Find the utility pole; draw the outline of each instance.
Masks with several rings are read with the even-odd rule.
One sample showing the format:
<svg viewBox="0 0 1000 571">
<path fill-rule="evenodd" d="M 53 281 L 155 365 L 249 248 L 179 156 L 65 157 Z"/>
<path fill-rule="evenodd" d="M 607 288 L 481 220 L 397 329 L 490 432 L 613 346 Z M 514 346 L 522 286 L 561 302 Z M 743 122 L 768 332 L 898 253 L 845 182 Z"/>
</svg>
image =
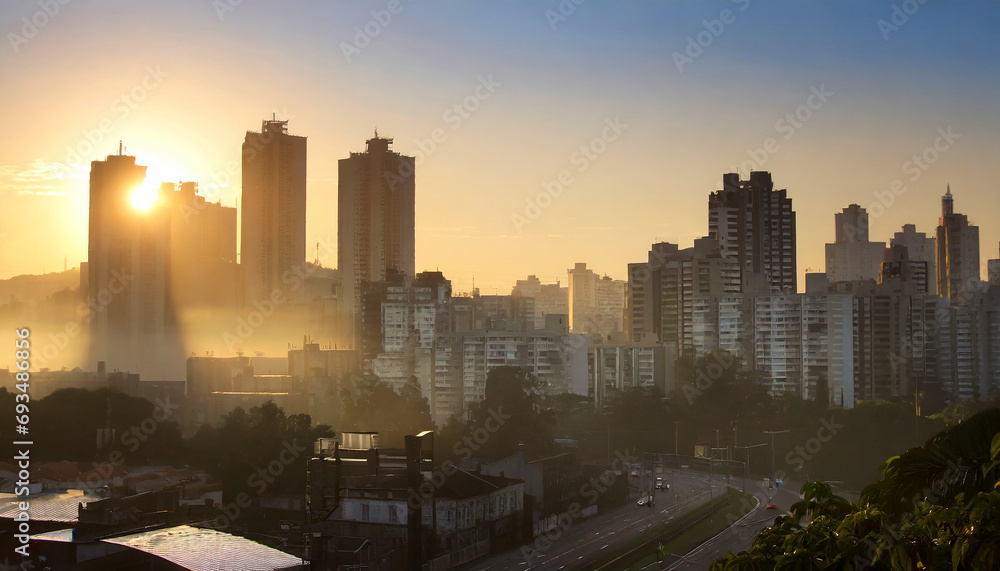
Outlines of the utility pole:
<svg viewBox="0 0 1000 571">
<path fill-rule="evenodd" d="M 743 486 L 743 491 L 745 494 L 746 486 L 746 482 L 749 477 L 749 449 L 767 445 L 767 442 L 753 445 L 745 446 L 734 446 L 734 448 L 742 448 L 746 450 L 745 476 Z"/>
<path fill-rule="evenodd" d="M 786 429 L 785 430 L 775 431 L 763 431 L 764 434 L 771 434 L 771 452 L 772 460 L 771 464 L 770 485 L 773 489 L 775 483 L 774 480 L 775 467 L 775 463 L 774 436 L 777 434 L 787 433 L 791 431 Z"/>
</svg>

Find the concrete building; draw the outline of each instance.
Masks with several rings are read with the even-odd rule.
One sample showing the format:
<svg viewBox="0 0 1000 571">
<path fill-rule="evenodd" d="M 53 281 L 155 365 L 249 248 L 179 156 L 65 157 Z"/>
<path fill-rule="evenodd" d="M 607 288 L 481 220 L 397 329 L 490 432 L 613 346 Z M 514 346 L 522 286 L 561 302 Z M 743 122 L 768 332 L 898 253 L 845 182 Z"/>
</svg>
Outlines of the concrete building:
<svg viewBox="0 0 1000 571">
<path fill-rule="evenodd" d="M 943 297 L 948 297 L 953 305 L 968 303 L 968 296 L 964 295 L 966 290 L 976 286 L 980 280 L 979 235 L 978 227 L 969 224 L 968 216 L 954 213 L 954 200 L 949 186 L 946 193 L 942 198 L 942 213 L 937 230 L 936 241 L 937 292 Z"/>
<path fill-rule="evenodd" d="M 905 246 L 894 245 L 885 250 L 885 257 L 880 267 L 878 279 L 879 284 L 898 289 L 909 295 L 928 295 L 934 279 L 928 271 L 928 262 L 921 260 L 913 260 L 909 258 L 908 250 Z"/>
<path fill-rule="evenodd" d="M 901 232 L 895 233 L 889 244 L 890 248 L 894 246 L 901 246 L 906 247 L 909 260 L 915 262 L 925 262 L 927 266 L 927 274 L 929 278 L 926 293 L 934 296 L 937 292 L 936 249 L 934 236 L 928 237 L 925 233 L 916 232 L 915 225 L 904 224 Z"/>
<path fill-rule="evenodd" d="M 826 272 L 830 282 L 853 281 L 877 278 L 886 246 L 884 242 L 869 242 L 869 218 L 866 210 L 856 204 L 851 204 L 840 213 L 835 214 L 835 243 L 826 244 Z"/>
<path fill-rule="evenodd" d="M 1000 258 L 996 259 L 989 259 L 987 262 L 987 267 L 988 281 L 990 285 L 1000 285 Z"/>
<path fill-rule="evenodd" d="M 629 344 L 625 345 L 597 345 L 590 348 L 588 354 L 588 382 L 590 394 L 594 400 L 594 405 L 599 411 L 611 404 L 612 400 L 623 392 L 636 388 L 656 388 L 664 395 L 671 395 L 674 389 L 674 367 L 676 360 L 676 354 L 673 347 L 657 344 Z"/>
<path fill-rule="evenodd" d="M 775 191 L 770 172 L 753 171 L 747 181 L 742 181 L 737 173 L 724 174 L 723 189 L 711 194 L 709 198 L 709 235 L 718 241 L 723 256 L 737 259 L 744 292 L 750 287 L 765 287 L 772 293 L 797 291 L 795 211 L 785 189 Z"/>
<path fill-rule="evenodd" d="M 155 381 L 181 375 L 184 352 L 178 332 L 175 308 L 170 285 L 170 211 L 163 203 L 156 202 L 146 209 L 137 208 L 131 200 L 145 181 L 146 167 L 138 165 L 134 156 L 123 155 L 120 150 L 118 155 L 110 155 L 103 161 L 93 161 L 90 176 L 90 199 L 87 283 L 90 336 L 90 362 L 104 361 L 110 370 L 128 370 Z"/>
<path fill-rule="evenodd" d="M 629 307 L 631 318 L 631 337 L 634 342 L 652 339 L 675 348 L 678 353 L 692 349 L 695 345 L 694 315 L 697 299 L 708 297 L 728 297 L 740 294 L 740 271 L 735 258 L 724 257 L 715 238 L 706 237 L 695 240 L 693 247 L 681 250 L 676 245 L 668 243 L 654 244 L 649 253 L 649 262 L 629 265 Z"/>
<path fill-rule="evenodd" d="M 161 183 L 158 200 L 166 204 L 170 214 L 170 268 L 172 296 L 179 314 L 188 310 L 231 310 L 235 308 L 239 295 L 237 256 L 237 210 L 218 203 L 209 203 L 199 194 L 196 182 Z"/>
<path fill-rule="evenodd" d="M 586 267 L 586 263 L 577 263 L 574 268 L 568 270 L 570 331 L 574 333 L 604 335 L 624 331 L 627 283 L 620 280 L 614 280 L 607 276 L 601 277 Z"/>
<path fill-rule="evenodd" d="M 352 152 L 348 158 L 339 160 L 338 199 L 338 268 L 341 273 L 345 309 L 355 317 L 361 310 L 362 283 L 379 282 L 412 279 L 415 273 L 414 217 L 415 213 L 415 165 L 413 157 L 404 156 L 391 150 L 392 138 L 379 138 L 376 131 L 376 136 L 366 141 L 366 151 Z"/>
<path fill-rule="evenodd" d="M 519 297 L 534 298 L 535 317 L 534 329 L 544 329 L 546 315 L 553 314 L 569 315 L 569 308 L 568 287 L 561 286 L 559 281 L 549 284 L 543 284 L 536 275 L 530 275 L 524 280 L 518 280 L 512 291 L 512 296 Z"/>
<path fill-rule="evenodd" d="M 274 291 L 282 292 L 291 303 L 301 300 L 301 292 L 289 287 L 288 281 L 291 275 L 304 270 L 306 259 L 305 229 L 306 211 L 306 137 L 288 135 L 287 127 L 288 121 L 263 120 L 260 132 L 247 131 L 242 148 L 241 241 L 240 261 L 243 278 L 243 303 L 248 307 L 255 302 L 270 299 Z"/>
<path fill-rule="evenodd" d="M 421 384 L 423 396 L 430 398 L 433 390 L 434 356 L 436 337 L 451 332 L 451 283 L 439 272 L 423 272 L 406 283 L 395 285 L 385 285 L 384 294 L 379 300 L 377 328 L 369 331 L 369 322 L 366 318 L 363 323 L 364 340 L 379 340 L 377 352 L 365 351 L 365 371 L 375 375 L 398 390 L 412 377 L 416 377 Z M 365 317 L 375 313 L 375 309 L 365 309 Z M 365 303 L 375 303 L 375 297 L 369 297 Z"/>
<path fill-rule="evenodd" d="M 486 381 L 489 371 L 500 366 L 522 367 L 538 378 L 548 394 L 570 393 L 582 395 L 588 394 L 588 372 L 587 365 L 588 341 L 585 335 L 568 335 L 561 331 L 543 330 L 528 332 L 490 331 L 471 331 L 438 336 L 435 353 L 434 388 L 430 404 L 433 417 L 439 425 L 450 416 L 462 413 L 467 405 L 484 399 Z"/>
</svg>

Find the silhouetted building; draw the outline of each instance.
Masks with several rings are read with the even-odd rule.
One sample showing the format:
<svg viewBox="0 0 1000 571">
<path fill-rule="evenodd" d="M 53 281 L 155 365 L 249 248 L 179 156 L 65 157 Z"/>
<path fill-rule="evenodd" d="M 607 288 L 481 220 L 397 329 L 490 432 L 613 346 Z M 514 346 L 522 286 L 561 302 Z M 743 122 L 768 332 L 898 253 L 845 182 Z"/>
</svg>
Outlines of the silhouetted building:
<svg viewBox="0 0 1000 571">
<path fill-rule="evenodd" d="M 989 259 L 987 262 L 987 267 L 988 281 L 990 285 L 1000 285 L 1000 258 L 996 259 Z M 83 269 L 81 265 L 81 273 Z"/>
<path fill-rule="evenodd" d="M 912 262 L 926 262 L 928 279 L 926 293 L 934 296 L 937 292 L 936 249 L 934 236 L 928 237 L 924 232 L 916 232 L 915 225 L 911 224 L 903 224 L 901 232 L 896 232 L 890 241 L 889 246 L 904 246 L 907 250 L 908 259 Z"/>
<path fill-rule="evenodd" d="M 552 314 L 569 315 L 568 287 L 562 287 L 558 281 L 552 284 L 544 284 L 534 275 L 530 275 L 524 280 L 518 280 L 512 291 L 512 296 L 530 298 L 534 298 L 534 329 L 541 329 L 545 328 L 546 315 Z"/>
<path fill-rule="evenodd" d="M 612 279 L 605 275 L 602 279 L 594 272 L 586 267 L 586 263 L 577 263 L 574 268 L 568 270 L 570 331 L 574 333 L 603 335 L 623 331 L 626 302 L 626 292 L 627 282 Z"/>
<path fill-rule="evenodd" d="M 271 299 L 276 291 L 292 303 L 301 298 L 302 292 L 296 291 L 294 277 L 304 270 L 306 259 L 305 229 L 306 211 L 306 137 L 288 135 L 286 121 L 264 120 L 260 132 L 247 131 L 242 149 L 241 245 L 240 261 L 243 278 L 243 303 L 249 307 L 253 302 Z"/>
<path fill-rule="evenodd" d="M 178 184 L 164 183 L 160 184 L 159 198 L 170 211 L 170 273 L 172 278 L 171 289 L 177 312 L 193 309 L 214 309 L 233 308 L 238 297 L 236 246 L 237 214 L 236 209 L 209 202 L 197 194 L 197 182 L 182 182 Z"/>
<path fill-rule="evenodd" d="M 146 167 L 137 165 L 134 156 L 122 155 L 109 155 L 105 161 L 93 161 L 90 179 L 90 209 L 88 255 L 88 296 L 90 335 L 90 362 L 104 361 L 109 369 L 130 370 L 157 381 L 181 373 L 183 353 L 177 333 L 175 311 L 170 289 L 170 211 L 159 202 L 144 210 L 133 206 L 132 197 L 145 180 Z"/>
<path fill-rule="evenodd" d="M 936 235 L 937 283 L 938 294 L 951 300 L 952 305 L 968 303 L 968 299 L 963 299 L 963 293 L 970 288 L 975 288 L 980 280 L 979 237 L 978 227 L 969 224 L 967 216 L 954 213 L 954 203 L 949 184 L 946 194 L 942 198 L 942 213 Z"/>
<path fill-rule="evenodd" d="M 785 190 L 774 190 L 771 174 L 764 171 L 753 171 L 747 181 L 742 181 L 737 173 L 725 174 L 723 189 L 711 194 L 709 198 L 709 235 L 717 239 L 723 256 L 736 258 L 739 265 L 743 290 L 758 283 L 775 293 L 797 291 L 795 212 Z"/>
<path fill-rule="evenodd" d="M 826 244 L 826 272 L 830 282 L 877 279 L 886 246 L 884 242 L 869 242 L 869 218 L 866 210 L 856 204 L 851 204 L 840 213 L 835 214 L 835 243 Z"/>
<path fill-rule="evenodd" d="M 366 142 L 366 152 L 360 153 L 352 152 L 349 158 L 339 160 L 338 207 L 338 268 L 341 273 L 344 306 L 353 317 L 361 312 L 362 283 L 394 281 L 394 274 L 405 280 L 411 280 L 415 271 L 414 217 L 415 211 L 414 158 L 401 155 L 390 150 L 392 138 L 379 138 L 377 134 Z"/>
</svg>

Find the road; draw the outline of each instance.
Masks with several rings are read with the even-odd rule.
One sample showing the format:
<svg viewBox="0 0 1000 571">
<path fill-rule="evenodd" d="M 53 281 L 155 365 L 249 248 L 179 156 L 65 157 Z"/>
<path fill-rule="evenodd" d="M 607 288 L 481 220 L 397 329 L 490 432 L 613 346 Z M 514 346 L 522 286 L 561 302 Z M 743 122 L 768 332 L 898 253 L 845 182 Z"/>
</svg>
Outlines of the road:
<svg viewBox="0 0 1000 571">
<path fill-rule="evenodd" d="M 669 569 L 681 571 L 703 570 L 708 568 L 712 560 L 723 556 L 730 551 L 735 553 L 749 548 L 754 535 L 761 530 L 773 524 L 775 518 L 780 515 L 785 515 L 790 511 L 791 505 L 799 500 L 798 491 L 801 485 L 790 482 L 776 489 L 770 490 L 762 486 L 760 480 L 747 480 L 746 491 L 759 500 L 759 505 L 737 523 L 683 557 L 677 562 L 668 566 L 652 566 L 647 569 Z M 733 478 L 732 486 L 739 488 L 742 484 L 742 479 Z M 776 509 L 771 510 L 765 509 L 768 504 L 776 505 Z"/>
<path fill-rule="evenodd" d="M 636 535 L 652 526 L 660 526 L 672 520 L 679 513 L 683 513 L 709 500 L 709 474 L 682 469 L 673 474 L 666 470 L 665 483 L 673 482 L 669 491 L 656 491 L 656 504 L 654 508 L 636 506 L 636 500 L 652 487 L 652 475 L 629 479 L 629 501 L 626 505 L 582 521 L 563 531 L 547 546 L 545 542 L 528 544 L 523 548 L 517 548 L 482 561 L 470 568 L 475 571 L 488 571 L 538 569 L 572 569 L 590 560 L 601 551 L 623 545 L 634 539 Z M 714 475 L 711 494 L 717 495 L 725 489 L 725 476 Z"/>
</svg>

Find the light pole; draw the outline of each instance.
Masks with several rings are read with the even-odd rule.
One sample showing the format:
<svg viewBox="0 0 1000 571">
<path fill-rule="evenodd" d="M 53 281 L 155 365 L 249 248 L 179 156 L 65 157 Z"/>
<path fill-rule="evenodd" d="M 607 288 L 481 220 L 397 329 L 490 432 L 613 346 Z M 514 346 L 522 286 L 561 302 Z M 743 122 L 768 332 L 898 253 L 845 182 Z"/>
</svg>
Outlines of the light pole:
<svg viewBox="0 0 1000 571">
<path fill-rule="evenodd" d="M 753 445 L 745 446 L 734 446 L 734 448 L 741 448 L 745 449 L 746 453 L 745 474 L 743 485 L 743 491 L 745 494 L 745 489 L 746 481 L 749 477 L 749 449 L 767 445 L 767 442 Z"/>
<path fill-rule="evenodd" d="M 774 435 L 778 434 L 787 433 L 791 431 L 786 429 L 787 430 L 773 431 L 763 431 L 764 434 L 771 434 L 771 447 L 772 457 L 770 479 L 770 485 L 773 489 L 774 485 L 775 459 L 774 444 Z"/>
</svg>

